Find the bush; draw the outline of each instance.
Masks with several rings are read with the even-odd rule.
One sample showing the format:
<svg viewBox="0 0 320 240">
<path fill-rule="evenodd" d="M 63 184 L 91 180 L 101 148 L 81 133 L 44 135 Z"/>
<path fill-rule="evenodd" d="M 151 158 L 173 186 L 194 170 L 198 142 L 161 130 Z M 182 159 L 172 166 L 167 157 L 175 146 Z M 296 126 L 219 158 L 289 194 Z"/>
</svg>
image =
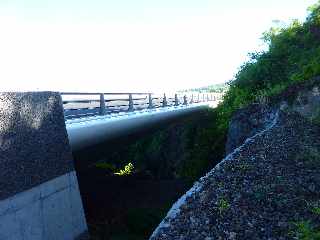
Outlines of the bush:
<svg viewBox="0 0 320 240">
<path fill-rule="evenodd" d="M 229 88 L 224 98 L 224 100 L 219 106 L 217 110 L 219 115 L 217 126 L 222 132 L 225 132 L 233 112 L 238 109 L 247 105 L 270 97 L 280 93 L 291 85 L 308 80 L 320 74 L 320 2 L 309 8 L 309 16 L 304 23 L 294 20 L 287 26 L 275 26 L 263 34 L 262 38 L 268 46 L 268 51 L 251 53 L 249 61 L 243 64 L 233 80 L 229 84 Z"/>
</svg>

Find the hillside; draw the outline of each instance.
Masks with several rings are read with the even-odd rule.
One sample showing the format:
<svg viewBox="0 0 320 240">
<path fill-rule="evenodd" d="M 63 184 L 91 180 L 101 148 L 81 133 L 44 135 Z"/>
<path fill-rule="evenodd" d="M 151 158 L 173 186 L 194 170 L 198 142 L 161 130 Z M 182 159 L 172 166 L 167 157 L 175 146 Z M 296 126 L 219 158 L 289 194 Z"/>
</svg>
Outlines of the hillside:
<svg viewBox="0 0 320 240">
<path fill-rule="evenodd" d="M 220 93 L 225 92 L 227 90 L 228 86 L 226 83 L 218 83 L 220 84 L 215 84 L 207 86 L 197 88 L 193 88 L 179 91 L 180 92 L 196 92 L 203 93 L 201 92 L 208 93 L 206 92 Z"/>
<path fill-rule="evenodd" d="M 220 114 L 219 122 L 221 131 L 226 133 L 231 116 L 238 109 L 251 103 L 268 101 L 271 97 L 280 93 L 290 86 L 300 82 L 307 81 L 315 77 L 320 75 L 320 2 L 309 8 L 309 14 L 305 22 L 301 23 L 296 20 L 292 21 L 287 27 L 273 27 L 268 31 L 263 34 L 262 38 L 269 47 L 267 51 L 250 53 L 250 60 L 242 65 L 239 71 L 235 76 L 234 80 L 229 83 L 229 89 L 226 94 L 223 102 L 216 111 Z"/>
<path fill-rule="evenodd" d="M 274 27 L 264 34 L 263 38 L 269 47 L 267 51 L 250 54 L 251 59 L 242 65 L 234 80 L 229 83 L 229 88 L 222 103 L 215 109 L 216 121 L 215 129 L 212 129 L 212 138 L 220 137 L 212 145 L 212 150 L 226 148 L 226 157 L 204 177 L 200 178 L 191 189 L 176 202 L 153 234 L 149 239 L 204 239 L 208 240 L 219 239 L 320 239 L 320 140 L 320 92 L 320 2 L 309 8 L 309 16 L 303 24 L 295 20 L 286 27 Z M 227 142 L 219 140 L 228 138 Z"/>
<path fill-rule="evenodd" d="M 295 98 L 290 103 L 283 99 L 277 104 L 263 105 L 250 105 L 235 114 L 231 124 L 241 129 L 243 122 L 247 124 L 253 110 L 260 109 L 252 122 L 257 123 L 259 118 L 261 123 L 255 132 L 238 132 L 236 127 L 230 129 L 228 136 L 234 136 L 230 154 L 204 177 L 199 180 L 171 209 L 166 217 L 150 239 L 293 239 L 320 239 L 320 140 L 319 111 L 317 115 L 313 114 L 315 110 L 319 110 L 320 99 L 319 89 L 320 83 L 318 79 L 311 89 L 307 87 L 300 89 Z M 247 139 L 241 144 L 243 138 Z"/>
</svg>

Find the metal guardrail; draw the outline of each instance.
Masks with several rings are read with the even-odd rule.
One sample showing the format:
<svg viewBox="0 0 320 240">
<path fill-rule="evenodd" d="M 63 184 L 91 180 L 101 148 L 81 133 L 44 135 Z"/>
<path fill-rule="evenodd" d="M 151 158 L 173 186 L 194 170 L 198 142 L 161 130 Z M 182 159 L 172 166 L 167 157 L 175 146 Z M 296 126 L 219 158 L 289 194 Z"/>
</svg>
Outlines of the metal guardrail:
<svg viewBox="0 0 320 240">
<path fill-rule="evenodd" d="M 63 102 L 65 118 L 69 119 L 100 115 L 105 115 L 114 113 L 129 112 L 146 109 L 151 109 L 172 106 L 186 105 L 196 103 L 221 100 L 222 94 L 213 93 L 181 94 L 175 94 L 171 97 L 167 97 L 165 93 L 161 96 L 151 93 L 92 93 L 70 92 L 62 92 L 61 94 Z"/>
</svg>

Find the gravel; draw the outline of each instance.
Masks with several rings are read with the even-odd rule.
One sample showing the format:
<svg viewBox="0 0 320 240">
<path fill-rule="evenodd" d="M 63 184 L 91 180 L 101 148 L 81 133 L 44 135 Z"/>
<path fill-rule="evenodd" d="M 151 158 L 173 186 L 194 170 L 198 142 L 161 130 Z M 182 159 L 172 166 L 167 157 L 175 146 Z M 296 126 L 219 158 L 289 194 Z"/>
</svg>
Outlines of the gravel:
<svg viewBox="0 0 320 240">
<path fill-rule="evenodd" d="M 194 240 L 201 239 L 209 240 L 224 239 L 295 239 L 298 233 L 296 222 L 308 221 L 313 228 L 320 227 L 320 215 L 311 209 L 320 201 L 320 130 L 318 126 L 312 124 L 306 119 L 295 113 L 279 111 L 271 124 L 267 128 L 248 139 L 230 154 L 204 177 L 199 180 L 171 209 L 150 238 L 150 240 L 185 240 L 190 239 Z"/>
</svg>

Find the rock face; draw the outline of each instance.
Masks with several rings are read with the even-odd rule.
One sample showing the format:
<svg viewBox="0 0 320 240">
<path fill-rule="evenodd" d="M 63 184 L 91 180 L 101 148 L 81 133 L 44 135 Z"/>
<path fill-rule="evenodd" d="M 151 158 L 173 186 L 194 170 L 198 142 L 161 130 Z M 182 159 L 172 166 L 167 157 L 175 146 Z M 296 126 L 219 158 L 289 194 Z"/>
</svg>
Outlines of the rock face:
<svg viewBox="0 0 320 240">
<path fill-rule="evenodd" d="M 207 240 L 220 239 L 292 239 L 306 236 L 301 229 L 305 227 L 309 229 L 309 239 L 320 234 L 316 229 L 320 227 L 320 217 L 319 213 L 320 205 L 320 127 L 315 123 L 319 118 L 320 107 L 318 103 L 318 93 L 315 87 L 299 93 L 291 102 L 281 101 L 271 107 L 263 105 L 253 105 L 236 113 L 232 120 L 229 133 L 227 152 L 231 153 L 206 175 L 199 180 L 188 192 L 177 201 L 151 236 L 149 240 L 176 240 L 203 239 Z M 299 101 L 300 95 L 308 97 L 303 97 L 304 101 Z"/>
<path fill-rule="evenodd" d="M 226 152 L 227 156 L 231 152 L 238 147 L 243 144 L 248 137 L 252 137 L 254 135 L 258 132 L 266 128 L 271 124 L 275 117 L 276 110 L 272 108 L 267 105 L 254 104 L 250 106 L 250 107 L 238 110 L 233 116 L 230 123 L 228 132 L 228 136 L 226 146 Z"/>
<path fill-rule="evenodd" d="M 226 156 L 235 149 L 244 143 L 247 138 L 251 137 L 260 131 L 268 127 L 274 119 L 277 109 L 281 109 L 287 111 L 297 112 L 303 116 L 313 120 L 320 116 L 320 93 L 319 86 L 320 78 L 316 78 L 311 81 L 303 84 L 294 85 L 286 91 L 279 95 L 274 97 L 273 104 L 253 104 L 245 108 L 236 111 L 233 116 L 229 125 L 228 136 L 226 144 Z"/>
</svg>

